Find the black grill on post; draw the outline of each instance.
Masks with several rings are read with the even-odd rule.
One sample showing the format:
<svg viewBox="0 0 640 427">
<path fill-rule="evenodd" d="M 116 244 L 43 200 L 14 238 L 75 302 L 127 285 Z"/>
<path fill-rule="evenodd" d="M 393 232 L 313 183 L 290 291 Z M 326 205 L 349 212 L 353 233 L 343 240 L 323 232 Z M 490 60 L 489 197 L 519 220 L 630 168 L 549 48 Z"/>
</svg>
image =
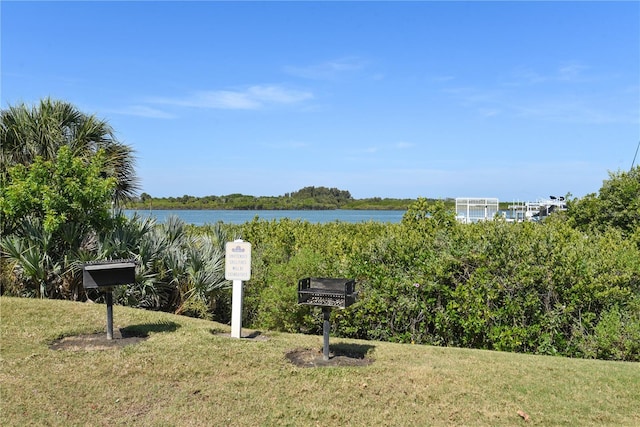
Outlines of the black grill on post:
<svg viewBox="0 0 640 427">
<path fill-rule="evenodd" d="M 353 304 L 358 296 L 355 290 L 355 280 L 351 279 L 321 278 L 312 278 L 310 277 L 299 280 L 298 285 L 298 304 L 317 306 L 322 307 L 323 315 L 323 360 L 329 360 L 329 352 L 330 312 L 333 307 L 345 308 Z"/>
<path fill-rule="evenodd" d="M 113 303 L 112 292 L 113 286 L 135 283 L 135 262 L 132 260 L 117 260 L 115 261 L 103 261 L 87 263 L 83 266 L 83 285 L 85 289 L 97 289 L 106 293 L 107 316 L 107 339 L 113 339 Z"/>
</svg>

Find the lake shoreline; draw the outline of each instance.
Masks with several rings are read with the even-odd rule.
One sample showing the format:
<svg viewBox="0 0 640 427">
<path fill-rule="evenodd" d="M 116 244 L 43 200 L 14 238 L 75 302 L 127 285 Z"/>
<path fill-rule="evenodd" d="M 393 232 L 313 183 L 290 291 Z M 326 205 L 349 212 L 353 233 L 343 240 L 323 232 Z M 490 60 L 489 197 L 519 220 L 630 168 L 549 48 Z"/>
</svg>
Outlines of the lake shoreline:
<svg viewBox="0 0 640 427">
<path fill-rule="evenodd" d="M 406 210 L 349 210 L 341 209 L 319 210 L 243 210 L 237 209 L 231 210 L 217 209 L 213 210 L 193 209 L 126 209 L 122 211 L 129 217 L 136 215 L 143 218 L 151 217 L 160 223 L 165 223 L 170 216 L 176 216 L 188 224 L 199 225 L 214 224 L 218 222 L 240 224 L 256 220 L 281 220 L 285 219 L 307 221 L 313 223 L 325 223 L 338 221 L 352 223 L 372 221 L 387 223 L 400 223 Z"/>
<path fill-rule="evenodd" d="M 373 207 L 369 208 L 320 208 L 316 209 L 312 208 L 306 209 L 268 208 L 250 208 L 245 209 L 239 208 L 218 208 L 214 209 L 198 207 L 182 207 L 178 208 L 166 207 L 151 208 L 141 207 L 127 207 L 122 210 L 131 211 L 207 211 L 406 211 L 406 209 L 400 208 L 386 208 L 382 207 L 378 208 Z"/>
</svg>

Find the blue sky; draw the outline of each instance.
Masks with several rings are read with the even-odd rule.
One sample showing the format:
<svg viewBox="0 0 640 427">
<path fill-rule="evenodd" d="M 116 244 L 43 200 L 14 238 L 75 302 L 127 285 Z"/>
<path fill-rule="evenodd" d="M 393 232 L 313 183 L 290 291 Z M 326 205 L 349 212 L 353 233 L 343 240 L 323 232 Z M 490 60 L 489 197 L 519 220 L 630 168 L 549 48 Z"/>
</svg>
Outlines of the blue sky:
<svg viewBox="0 0 640 427">
<path fill-rule="evenodd" d="M 629 170 L 640 138 L 640 2 L 632 2 L 58 2 L 1 2 L 1 108 L 22 103 L 33 104 L 46 97 L 69 101 L 83 111 L 109 121 L 119 139 L 135 148 L 142 190 L 154 196 L 249 194 L 275 197 L 308 186 L 338 187 L 357 197 L 497 197 L 504 201 L 531 200 L 570 193 L 577 198 L 599 190 L 609 171 Z"/>
</svg>

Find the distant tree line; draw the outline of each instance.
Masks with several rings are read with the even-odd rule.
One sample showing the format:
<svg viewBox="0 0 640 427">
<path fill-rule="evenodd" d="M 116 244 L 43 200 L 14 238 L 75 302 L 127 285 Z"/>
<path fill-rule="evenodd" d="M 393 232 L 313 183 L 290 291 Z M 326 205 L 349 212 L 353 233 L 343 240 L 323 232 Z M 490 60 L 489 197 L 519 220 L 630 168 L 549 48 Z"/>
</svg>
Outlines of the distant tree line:
<svg viewBox="0 0 640 427">
<path fill-rule="evenodd" d="M 188 209 L 249 210 L 333 210 L 337 209 L 382 210 L 406 210 L 416 199 L 376 198 L 354 199 L 349 191 L 335 188 L 308 186 L 296 191 L 279 196 L 258 196 L 246 195 L 238 193 L 218 196 L 212 195 L 201 197 L 186 195 L 179 197 L 163 197 L 157 198 L 143 192 L 139 198 L 135 198 L 125 206 L 128 208 L 135 209 Z"/>
</svg>

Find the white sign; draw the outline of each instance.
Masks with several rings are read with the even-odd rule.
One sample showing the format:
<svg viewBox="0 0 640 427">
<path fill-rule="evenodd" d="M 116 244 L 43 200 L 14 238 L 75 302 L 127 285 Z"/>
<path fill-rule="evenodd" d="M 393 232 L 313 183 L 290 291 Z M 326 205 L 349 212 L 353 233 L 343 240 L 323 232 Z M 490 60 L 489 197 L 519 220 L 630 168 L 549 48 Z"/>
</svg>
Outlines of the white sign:
<svg viewBox="0 0 640 427">
<path fill-rule="evenodd" d="M 226 243 L 225 266 L 225 280 L 233 280 L 232 295 L 231 337 L 236 338 L 241 338 L 242 318 L 243 281 L 250 279 L 251 273 L 251 243 L 240 240 Z"/>
<path fill-rule="evenodd" d="M 225 268 L 225 280 L 238 280 L 245 281 L 250 279 L 251 275 L 251 243 L 240 240 L 226 243 Z"/>
</svg>

